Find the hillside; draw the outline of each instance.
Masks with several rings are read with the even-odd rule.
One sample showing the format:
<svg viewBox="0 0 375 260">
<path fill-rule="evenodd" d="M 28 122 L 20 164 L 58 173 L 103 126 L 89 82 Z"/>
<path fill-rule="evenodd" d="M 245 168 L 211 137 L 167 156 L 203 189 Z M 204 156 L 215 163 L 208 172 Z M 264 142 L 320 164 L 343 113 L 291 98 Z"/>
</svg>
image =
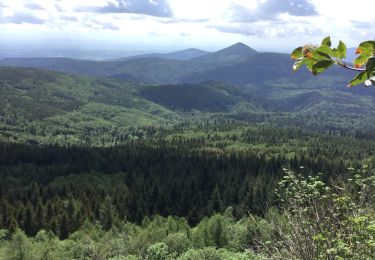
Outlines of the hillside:
<svg viewBox="0 0 375 260">
<path fill-rule="evenodd" d="M 161 123 L 165 124 L 178 118 L 176 114 L 162 107 L 137 96 L 136 91 L 139 86 L 135 84 L 100 78 L 90 78 L 40 70 L 16 68 L 0 67 L 0 97 L 2 101 L 0 105 L 0 117 L 1 137 L 6 139 L 29 138 L 40 140 L 46 138 L 59 140 L 72 138 L 76 141 L 82 141 L 83 132 L 102 135 L 109 131 L 116 131 L 138 126 L 155 126 Z"/>
<path fill-rule="evenodd" d="M 246 45 L 239 43 L 225 49 L 186 61 L 175 59 L 152 58 L 152 57 L 106 62 L 81 61 L 61 58 L 51 59 L 13 59 L 1 61 L 16 67 L 0 67 L 1 98 L 0 111 L 1 135 L 3 140 L 28 140 L 66 142 L 82 142 L 87 136 L 96 143 L 113 143 L 129 135 L 130 128 L 161 127 L 174 126 L 183 120 L 197 120 L 191 113 L 198 113 L 200 119 L 216 120 L 229 119 L 244 123 L 268 124 L 282 126 L 294 126 L 319 130 L 338 129 L 351 131 L 355 129 L 372 129 L 375 122 L 372 113 L 375 107 L 375 93 L 370 89 L 359 87 L 352 89 L 345 88 L 346 84 L 352 75 L 346 71 L 333 68 L 323 75 L 314 78 L 306 69 L 293 75 L 291 71 L 292 62 L 289 55 L 277 53 L 258 53 Z M 16 68 L 18 66 L 46 68 L 74 74 L 66 74 L 36 69 Z"/>
<path fill-rule="evenodd" d="M 158 86 L 151 86 L 141 89 L 140 94 L 144 98 L 164 106 L 170 109 L 185 112 L 196 110 L 206 112 L 228 112 L 234 106 L 241 101 L 245 101 L 245 97 L 240 97 L 243 93 L 238 87 L 216 82 L 206 82 L 199 84 L 164 85 Z"/>
<path fill-rule="evenodd" d="M 283 73 L 288 73 L 286 68 L 277 75 L 271 73 L 269 79 L 260 75 L 257 81 L 243 85 L 236 85 L 215 81 L 197 83 L 160 85 L 135 83 L 114 79 L 79 76 L 35 69 L 0 67 L 0 99 L 0 130 L 2 140 L 32 140 L 54 142 L 83 142 L 87 137 L 97 143 L 111 143 L 128 135 L 131 128 L 164 127 L 177 125 L 183 117 L 185 120 L 196 119 L 191 113 L 199 113 L 198 119 L 227 119 L 250 123 L 263 123 L 284 126 L 295 126 L 320 130 L 329 129 L 372 129 L 374 122 L 372 112 L 375 107 L 375 96 L 371 89 L 360 88 L 354 89 L 343 88 L 346 78 L 327 75 L 303 81 L 299 78 L 291 78 L 283 77 Z M 269 68 L 268 64 L 263 64 L 264 68 Z"/>
</svg>

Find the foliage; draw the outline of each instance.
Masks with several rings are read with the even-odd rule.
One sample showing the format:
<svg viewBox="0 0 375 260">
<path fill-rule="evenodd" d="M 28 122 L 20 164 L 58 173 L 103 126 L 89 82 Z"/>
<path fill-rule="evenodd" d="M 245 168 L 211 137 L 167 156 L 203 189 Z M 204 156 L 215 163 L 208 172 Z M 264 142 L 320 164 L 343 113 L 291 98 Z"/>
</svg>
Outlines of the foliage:
<svg viewBox="0 0 375 260">
<path fill-rule="evenodd" d="M 350 87 L 363 83 L 367 86 L 375 85 L 375 41 L 366 41 L 361 43 L 356 50 L 357 57 L 353 62 L 355 67 L 351 67 L 345 63 L 343 59 L 345 59 L 347 54 L 347 47 L 341 40 L 336 48 L 331 48 L 332 43 L 330 37 L 327 38 L 323 39 L 320 46 L 311 45 L 311 44 L 296 48 L 291 55 L 292 59 L 296 60 L 293 66 L 293 70 L 295 71 L 299 69 L 304 65 L 315 75 L 316 75 L 324 71 L 331 66 L 335 64 L 347 69 L 357 71 L 358 73 L 349 83 L 348 87 Z"/>
<path fill-rule="evenodd" d="M 258 233 L 266 233 L 258 238 L 262 250 L 268 251 L 273 258 L 282 259 L 294 259 L 298 258 L 307 259 L 371 259 L 375 252 L 374 234 L 375 214 L 374 208 L 375 176 L 373 172 L 366 169 L 360 170 L 353 170 L 352 175 L 341 180 L 335 179 L 330 185 L 322 182 L 321 176 L 304 176 L 286 169 L 286 174 L 279 183 L 279 189 L 278 193 L 281 211 L 270 211 L 271 216 L 266 216 L 265 231 L 259 229 Z"/>
<path fill-rule="evenodd" d="M 191 242 L 189 238 L 190 234 L 189 230 L 188 233 L 186 228 L 186 230 L 178 232 L 179 233 L 172 233 L 167 236 L 163 241 L 167 246 L 170 250 L 170 251 L 175 253 L 176 255 L 180 255 L 187 250 L 192 247 Z"/>
<path fill-rule="evenodd" d="M 160 243 L 160 242 L 150 246 L 147 250 L 146 255 L 146 259 L 149 260 L 165 260 L 172 259 L 172 257 L 170 255 L 168 247 L 165 243 Z"/>
<path fill-rule="evenodd" d="M 210 246 L 195 246 L 203 239 L 204 233 L 199 234 L 195 232 L 196 227 L 181 226 L 182 219 L 174 218 L 170 217 L 164 218 L 157 216 L 155 218 L 146 220 L 144 225 L 135 225 L 129 222 L 123 221 L 117 223 L 117 225 L 106 231 L 99 225 L 94 225 L 87 222 L 77 231 L 64 240 L 60 240 L 51 233 L 42 230 L 35 237 L 27 237 L 22 231 L 18 230 L 9 241 L 6 238 L 4 243 L 0 244 L 0 255 L 5 259 L 109 259 L 113 260 L 134 259 L 151 259 L 155 260 L 174 259 L 262 259 L 250 250 L 238 249 L 235 248 L 247 248 L 247 241 L 243 241 L 239 244 L 231 246 L 228 244 L 218 248 Z M 214 223 L 218 217 L 223 218 L 223 229 L 221 232 L 227 232 L 223 230 L 233 230 L 230 226 L 237 225 L 231 216 L 225 215 L 216 215 L 199 224 L 200 227 L 206 229 L 209 236 L 213 237 L 219 234 L 214 230 L 210 230 L 209 223 Z M 173 241 L 173 247 L 167 245 L 173 237 L 180 237 L 184 239 Z"/>
</svg>

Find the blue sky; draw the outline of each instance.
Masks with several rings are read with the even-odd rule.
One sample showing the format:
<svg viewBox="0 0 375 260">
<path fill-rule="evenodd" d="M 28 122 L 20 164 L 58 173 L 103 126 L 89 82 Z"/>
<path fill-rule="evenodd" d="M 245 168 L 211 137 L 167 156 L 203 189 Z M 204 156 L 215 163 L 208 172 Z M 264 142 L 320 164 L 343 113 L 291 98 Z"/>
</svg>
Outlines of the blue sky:
<svg viewBox="0 0 375 260">
<path fill-rule="evenodd" d="M 208 50 L 216 50 L 240 41 L 260 51 L 273 51 L 286 52 L 298 45 L 318 42 L 324 37 L 330 34 L 335 41 L 342 39 L 350 46 L 354 46 L 361 41 L 375 38 L 375 17 L 373 13 L 375 0 L 358 0 L 354 1 L 344 0 L 79 0 L 0 0 L 0 45 L 39 46 L 78 48 L 99 48 L 167 52 L 192 47 Z"/>
</svg>

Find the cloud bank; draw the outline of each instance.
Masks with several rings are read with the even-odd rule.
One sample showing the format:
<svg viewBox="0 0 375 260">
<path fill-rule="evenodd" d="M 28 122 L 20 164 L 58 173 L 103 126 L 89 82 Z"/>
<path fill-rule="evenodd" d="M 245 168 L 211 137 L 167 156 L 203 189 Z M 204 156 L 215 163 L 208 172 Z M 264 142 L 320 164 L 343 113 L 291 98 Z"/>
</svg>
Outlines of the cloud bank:
<svg viewBox="0 0 375 260">
<path fill-rule="evenodd" d="M 169 4 L 166 0 L 117 0 L 115 1 L 108 1 L 105 5 L 101 6 L 86 6 L 76 8 L 77 11 L 82 12 L 107 13 L 126 13 L 141 14 L 153 16 L 158 17 L 172 17 L 172 11 Z"/>
<path fill-rule="evenodd" d="M 332 0 L 182 0 L 10 0 L 0 0 L 0 30 L 10 33 L 18 30 L 17 34 L 30 33 L 34 30 L 44 32 L 77 33 L 78 37 L 91 34 L 91 38 L 103 38 L 116 40 L 131 38 L 136 42 L 143 42 L 158 38 L 162 44 L 177 41 L 184 42 L 204 42 L 208 44 L 226 41 L 245 41 L 263 42 L 267 40 L 290 41 L 293 46 L 298 41 L 316 42 L 320 38 L 330 35 L 334 38 L 351 41 L 357 43 L 362 40 L 375 38 L 375 34 L 372 29 L 375 24 L 375 18 L 373 14 L 373 0 L 357 0 L 354 5 L 352 1 Z M 95 30 L 101 30 L 100 34 L 96 34 Z M 336 11 L 339 5 L 339 12 Z"/>
</svg>

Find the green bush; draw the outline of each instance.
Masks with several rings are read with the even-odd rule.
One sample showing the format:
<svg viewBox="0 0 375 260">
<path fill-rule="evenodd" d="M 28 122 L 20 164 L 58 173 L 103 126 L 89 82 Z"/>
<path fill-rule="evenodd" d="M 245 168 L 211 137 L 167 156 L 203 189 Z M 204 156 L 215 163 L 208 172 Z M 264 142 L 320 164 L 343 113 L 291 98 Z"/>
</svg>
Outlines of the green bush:
<svg viewBox="0 0 375 260">
<path fill-rule="evenodd" d="M 172 257 L 170 253 L 169 254 L 169 249 L 167 245 L 164 243 L 160 242 L 152 245 L 147 249 L 146 256 L 145 258 L 148 260 L 163 260 L 172 259 Z"/>
<path fill-rule="evenodd" d="M 278 193 L 281 210 L 269 212 L 270 216 L 265 215 L 265 221 L 261 220 L 255 223 L 262 227 L 257 230 L 262 230 L 266 225 L 265 232 L 257 232 L 260 249 L 274 258 L 305 259 L 372 259 L 375 254 L 375 174 L 365 168 L 363 170 L 353 171 L 352 176 L 327 184 L 322 181 L 320 176 L 305 176 L 286 170 L 286 175 L 279 183 Z"/>
<path fill-rule="evenodd" d="M 173 252 L 179 255 L 191 248 L 191 243 L 186 233 L 187 232 L 179 232 L 177 233 L 173 233 L 167 236 L 163 241 L 167 246 L 168 247 L 170 252 Z"/>
</svg>

